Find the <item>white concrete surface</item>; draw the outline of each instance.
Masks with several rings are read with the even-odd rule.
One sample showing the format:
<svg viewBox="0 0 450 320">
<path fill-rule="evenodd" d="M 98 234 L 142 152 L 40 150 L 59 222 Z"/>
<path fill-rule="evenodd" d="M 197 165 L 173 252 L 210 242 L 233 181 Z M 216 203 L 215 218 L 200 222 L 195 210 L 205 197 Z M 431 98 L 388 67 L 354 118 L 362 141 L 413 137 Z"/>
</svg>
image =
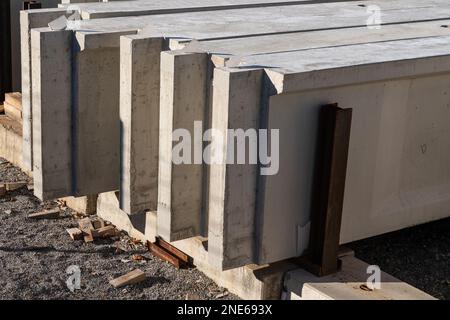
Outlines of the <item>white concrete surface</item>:
<svg viewBox="0 0 450 320">
<path fill-rule="evenodd" d="M 158 157 L 159 126 L 150 126 L 147 124 L 159 121 L 159 94 L 147 94 L 151 92 L 158 92 L 160 87 L 160 76 L 159 72 L 160 60 L 160 54 L 163 49 L 163 38 L 142 38 L 138 36 L 121 37 L 120 56 L 120 98 L 121 150 L 122 162 L 120 181 L 120 206 L 125 212 L 134 214 L 144 211 L 157 211 Z"/>
<path fill-rule="evenodd" d="M 367 272 L 370 265 L 352 256 L 341 257 L 342 265 L 342 269 L 335 274 L 323 277 L 317 277 L 302 269 L 293 270 L 286 273 L 284 283 L 288 300 L 436 300 L 434 297 L 386 273 L 381 270 L 379 287 L 372 290 L 368 290 L 367 282 L 374 271 Z"/>
<path fill-rule="evenodd" d="M 192 38 L 209 38 L 235 36 L 245 34 L 245 30 L 250 30 L 259 26 L 258 32 L 267 33 L 285 30 L 292 30 L 297 26 L 292 22 L 303 20 L 298 14 L 302 13 L 306 14 L 317 12 L 317 5 L 307 5 L 309 9 L 305 11 L 302 6 L 289 6 L 289 10 L 284 7 L 276 7 L 253 9 L 231 10 L 170 15 L 158 15 L 152 16 L 150 24 L 147 17 L 114 18 L 107 21 L 102 19 L 85 21 L 81 21 L 81 27 L 83 31 L 77 32 L 76 37 L 80 52 L 89 48 L 93 49 L 105 46 L 118 46 L 118 36 L 123 33 L 134 32 L 138 29 L 151 25 L 153 32 L 158 35 L 168 35 L 172 34 L 185 35 L 188 31 Z M 82 164 L 75 161 L 74 165 L 81 170 L 89 168 L 86 172 L 75 169 L 76 174 L 75 181 L 81 183 L 75 190 L 75 195 L 81 195 L 109 190 L 115 184 L 115 189 L 119 189 L 119 179 L 112 176 L 107 178 L 99 176 L 103 169 L 95 170 L 95 164 L 110 163 L 112 168 L 118 168 L 118 151 L 113 150 L 109 153 L 94 148 L 90 150 L 86 159 L 77 149 L 75 159 L 84 159 Z M 320 8 L 319 13 L 329 12 L 335 14 L 339 8 L 334 5 L 340 5 L 341 10 L 348 20 L 344 25 L 351 25 L 360 22 L 365 14 L 359 7 L 348 9 L 345 4 L 326 4 L 334 7 L 321 10 Z M 99 105 L 91 98 L 83 98 L 83 94 L 78 90 L 74 98 L 77 104 L 83 99 L 87 99 L 93 106 L 85 105 L 75 107 L 75 134 L 82 132 L 78 125 L 76 113 L 85 108 L 92 112 Z M 229 29 L 225 29 L 216 23 L 218 17 L 221 25 L 225 25 L 240 18 L 243 23 L 232 23 Z M 82 182 L 85 176 L 92 181 L 96 181 L 97 185 L 85 187 Z M 90 145 L 92 141 L 75 139 L 75 146 Z M 392 10 L 391 19 L 404 20 L 402 14 L 396 15 L 400 10 Z M 309 25 L 305 22 L 301 29 L 306 29 L 312 26 L 321 27 L 320 20 Z M 170 22 L 171 20 L 182 21 L 175 30 Z M 261 17 L 269 14 L 273 19 L 270 24 Z M 106 124 L 105 119 L 100 119 L 106 129 L 118 124 Z M 420 8 L 422 18 L 427 15 L 427 9 Z M 119 112 L 113 111 L 109 118 L 114 119 Z M 429 7 L 429 17 L 437 15 Z M 420 9 L 411 9 L 414 16 Z M 92 126 L 99 125 L 94 117 Z M 101 33 L 106 30 L 111 34 L 106 36 Z M 113 90 L 110 99 L 117 95 Z M 112 77 L 108 81 L 119 81 Z M 88 177 L 91 172 L 97 175 Z M 115 58 L 108 58 L 101 61 L 106 61 Z M 118 96 L 114 103 L 118 105 Z M 390 1 L 389 6 L 395 7 Z M 325 20 L 326 16 L 320 16 Z M 94 88 L 88 88 L 93 92 Z M 104 161 L 102 157 L 108 157 Z M 79 62 L 84 60 L 78 58 Z M 210 24 L 205 25 L 209 20 Z M 109 108 L 114 108 L 109 104 Z M 251 16 L 247 15 L 251 12 Z"/>
<path fill-rule="evenodd" d="M 258 263 L 276 261 L 301 254 L 308 244 L 299 240 L 298 230 L 302 230 L 309 220 L 311 191 L 318 109 L 323 104 L 337 102 L 343 107 L 353 108 L 353 119 L 341 233 L 341 244 L 449 216 L 450 210 L 449 173 L 444 164 L 449 161 L 450 154 L 444 147 L 450 137 L 443 128 L 448 115 L 450 102 L 445 90 L 448 86 L 450 63 L 449 36 L 419 39 L 405 40 L 244 57 L 241 69 L 230 72 L 239 74 L 249 66 L 266 66 L 267 76 L 273 86 L 269 91 L 267 128 L 280 129 L 280 169 L 279 174 L 260 179 L 259 190 L 258 230 L 259 241 L 257 259 Z M 221 102 L 214 100 L 213 111 L 222 109 Z M 211 186 L 221 181 L 211 175 Z M 242 219 L 249 214 L 241 213 Z M 232 183 L 227 190 L 233 190 Z"/>
<path fill-rule="evenodd" d="M 160 148 L 160 174 L 159 183 L 160 193 L 165 195 L 158 210 L 162 236 L 169 238 L 170 224 L 162 226 L 163 220 L 168 223 L 172 220 L 181 220 L 190 225 L 184 229 L 201 231 L 199 227 L 208 218 L 206 213 L 200 215 L 202 202 L 207 208 L 204 195 L 208 195 L 207 183 L 203 183 L 202 190 L 186 187 L 186 184 L 196 186 L 207 180 L 207 172 L 203 173 L 193 169 L 195 165 L 186 166 L 182 165 L 173 166 L 178 171 L 175 176 L 167 166 L 171 164 L 172 152 L 172 132 L 176 129 L 187 129 L 193 138 L 194 134 L 194 120 L 202 121 L 204 130 L 210 127 L 210 99 L 205 98 L 212 89 L 212 76 L 208 74 L 207 81 L 193 81 L 194 77 L 206 74 L 213 64 L 217 67 L 224 66 L 229 58 L 233 57 L 230 63 L 239 62 L 240 56 L 251 55 L 260 55 L 268 52 L 298 50 L 304 50 L 325 47 L 341 46 L 352 44 L 375 42 L 440 35 L 450 35 L 450 29 L 440 27 L 447 24 L 448 20 L 408 24 L 398 24 L 385 26 L 381 29 L 353 28 L 347 33 L 343 33 L 339 30 L 332 30 L 296 33 L 198 42 L 189 46 L 182 50 L 167 51 L 162 53 L 162 74 L 166 76 L 166 81 L 161 81 L 161 94 L 167 99 L 161 99 L 161 127 L 160 144 L 164 143 L 164 148 Z M 169 198 L 168 185 L 175 189 L 185 190 L 179 200 L 175 195 Z M 187 43 L 183 40 L 179 41 L 175 38 L 170 45 L 181 47 Z M 180 202 L 180 208 L 170 210 L 171 201 Z M 209 63 L 206 58 L 207 53 L 211 54 Z M 189 232 L 185 232 L 184 237 L 192 236 Z M 196 96 L 192 97 L 192 92 L 199 92 Z M 195 50 L 202 51 L 198 53 L 190 53 Z M 182 63 L 177 61 L 188 61 L 188 63 Z M 142 139 L 142 134 L 137 135 Z"/>
<path fill-rule="evenodd" d="M 33 81 L 33 123 L 34 146 L 33 151 L 34 164 L 33 168 L 34 188 L 34 194 L 41 199 L 53 199 L 65 196 L 72 188 L 71 169 L 72 160 L 71 154 L 65 152 L 67 145 L 71 145 L 71 124 L 70 120 L 71 114 L 70 110 L 71 100 L 70 84 L 71 80 L 71 32 L 65 31 L 56 33 L 43 29 L 34 29 L 31 33 L 31 56 L 33 67 L 32 73 Z"/>
<path fill-rule="evenodd" d="M 173 55 L 164 53 L 161 57 L 161 90 L 160 96 L 161 110 L 160 114 L 159 157 L 158 202 L 158 234 L 169 241 L 174 241 L 200 235 L 202 231 L 203 203 L 203 174 L 204 170 L 203 161 L 203 122 L 205 109 L 199 108 L 197 106 L 206 104 L 207 95 L 205 88 L 208 76 L 206 54 L 181 54 Z M 176 155 L 172 153 L 173 148 L 185 138 L 174 135 L 176 129 L 187 130 L 192 138 L 198 138 L 189 142 L 189 150 L 179 150 Z M 183 161 L 188 163 L 177 163 L 173 156 L 186 155 L 187 151 L 192 155 Z M 199 127 L 195 127 L 196 120 Z"/>
<path fill-rule="evenodd" d="M 23 121 L 23 164 L 27 170 L 32 171 L 33 165 L 33 153 L 32 118 L 32 79 L 31 75 L 32 71 L 31 60 L 31 28 L 37 28 L 46 27 L 49 22 L 65 14 L 65 10 L 57 9 L 38 10 L 34 10 L 22 11 L 20 14 L 20 44 L 21 48 L 20 52 L 21 66 L 22 111 Z"/>
</svg>

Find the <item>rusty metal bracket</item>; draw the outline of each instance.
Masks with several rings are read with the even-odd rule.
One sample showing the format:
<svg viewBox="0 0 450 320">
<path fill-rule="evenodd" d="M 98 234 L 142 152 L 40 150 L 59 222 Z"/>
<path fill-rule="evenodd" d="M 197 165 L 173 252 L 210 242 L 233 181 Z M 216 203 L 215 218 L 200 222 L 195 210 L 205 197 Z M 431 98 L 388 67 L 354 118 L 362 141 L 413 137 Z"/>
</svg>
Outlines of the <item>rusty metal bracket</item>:
<svg viewBox="0 0 450 320">
<path fill-rule="evenodd" d="M 322 106 L 320 113 L 316 158 L 315 179 L 313 190 L 313 196 L 311 216 L 311 228 L 309 249 L 307 254 L 299 260 L 303 267 L 317 276 L 324 276 L 337 272 L 340 268 L 340 261 L 338 257 L 340 232 L 347 165 L 348 152 L 352 117 L 352 109 L 342 109 L 336 103 Z"/>
</svg>

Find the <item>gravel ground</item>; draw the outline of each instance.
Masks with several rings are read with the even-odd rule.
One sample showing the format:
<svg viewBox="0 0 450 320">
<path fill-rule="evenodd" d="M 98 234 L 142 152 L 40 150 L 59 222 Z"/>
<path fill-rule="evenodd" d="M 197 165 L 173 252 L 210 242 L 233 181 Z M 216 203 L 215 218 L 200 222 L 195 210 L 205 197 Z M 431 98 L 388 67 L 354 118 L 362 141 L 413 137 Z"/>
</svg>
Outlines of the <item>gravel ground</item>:
<svg viewBox="0 0 450 320">
<path fill-rule="evenodd" d="M 197 269 L 178 270 L 148 253 L 143 247 L 138 245 L 126 252 L 116 253 L 116 241 L 132 243 L 126 234 L 121 234 L 120 239 L 107 239 L 88 244 L 81 241 L 72 241 L 66 232 L 66 228 L 77 226 L 77 222 L 70 209 L 65 209 L 60 219 L 44 220 L 35 220 L 27 219 L 27 214 L 58 206 L 57 202 L 41 202 L 25 186 L 0 198 L 0 299 L 195 299 L 214 299 L 225 294 L 221 299 L 238 299 L 217 286 Z M 356 256 L 367 263 L 379 265 L 382 270 L 440 299 L 450 299 L 450 218 L 348 244 L 355 252 Z M 135 269 L 139 268 L 147 274 L 148 278 L 142 283 L 115 290 L 108 281 Z M 27 176 L 17 168 L 0 158 L 0 181 L 9 182 L 29 180 Z M 72 293 L 65 284 L 69 276 L 65 270 L 72 265 L 78 265 L 81 270 L 81 289 Z M 140 254 L 146 258 L 145 263 L 131 260 L 132 254 Z"/>
<path fill-rule="evenodd" d="M 115 239 L 96 240 L 93 244 L 71 240 L 65 229 L 78 226 L 72 210 L 65 208 L 59 219 L 36 220 L 28 219 L 27 214 L 58 206 L 57 202 L 41 202 L 25 186 L 19 190 L 8 192 L 6 196 L 0 199 L 0 299 L 187 299 L 237 299 L 194 268 L 178 270 L 167 263 L 153 256 L 140 245 L 134 245 L 130 251 L 116 253 L 116 241 L 133 243 L 129 237 L 123 233 Z M 131 271 L 138 267 L 147 274 L 147 281 L 115 290 L 108 281 Z M 23 181 L 29 178 L 19 170 L 0 158 L 0 181 L 5 182 Z M 71 292 L 65 283 L 70 275 L 65 272 L 70 265 L 78 265 L 81 271 L 81 289 Z M 144 262 L 135 261 L 131 258 L 133 254 L 140 254 L 145 258 Z"/>
<path fill-rule="evenodd" d="M 445 219 L 375 237 L 355 242 L 347 245 L 355 251 L 355 256 L 368 263 L 377 265 L 384 271 L 401 280 L 410 284 L 439 299 L 450 300 L 450 218 Z"/>
</svg>

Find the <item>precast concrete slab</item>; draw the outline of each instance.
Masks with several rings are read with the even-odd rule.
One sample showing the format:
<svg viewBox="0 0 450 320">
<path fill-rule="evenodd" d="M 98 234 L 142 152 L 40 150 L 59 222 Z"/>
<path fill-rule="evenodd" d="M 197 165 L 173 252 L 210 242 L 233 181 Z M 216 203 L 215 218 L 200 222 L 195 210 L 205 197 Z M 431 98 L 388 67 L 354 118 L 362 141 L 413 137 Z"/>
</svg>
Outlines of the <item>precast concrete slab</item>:
<svg viewBox="0 0 450 320">
<path fill-rule="evenodd" d="M 366 12 L 353 3 L 332 4 L 333 12 L 322 9 L 318 10 L 318 5 L 304 5 L 294 18 L 283 8 L 272 13 L 270 8 L 265 9 L 272 18 L 268 20 L 258 17 L 256 22 L 251 15 L 243 24 L 235 22 L 231 27 L 235 30 L 227 29 L 228 34 L 220 34 L 209 33 L 209 26 L 215 30 L 224 31 L 227 11 L 221 11 L 222 18 L 218 17 L 216 24 L 206 24 L 200 33 L 195 34 L 192 27 L 202 13 L 184 14 L 182 21 L 170 30 L 161 31 L 170 44 L 165 46 L 171 49 L 181 48 L 194 37 L 201 42 L 206 41 L 213 43 L 216 39 L 216 46 L 211 45 L 211 52 L 229 52 L 237 54 L 252 52 L 277 51 L 279 45 L 284 50 L 293 50 L 303 45 L 295 43 L 301 37 L 297 34 L 290 36 L 290 31 L 294 32 L 299 25 L 301 31 L 305 31 L 305 46 L 311 40 L 311 46 L 323 45 L 327 41 L 313 40 L 314 34 L 307 35 L 306 30 L 322 30 L 324 24 L 335 23 L 327 15 L 332 14 L 341 7 L 341 11 L 337 16 L 343 17 L 335 25 L 331 25 L 330 28 L 348 27 L 362 23 L 365 27 L 366 21 L 362 18 Z M 147 148 L 146 154 L 141 153 L 138 159 L 133 160 L 133 155 L 127 154 L 121 168 L 122 209 L 132 214 L 144 210 L 156 210 L 154 205 L 157 200 L 157 192 L 156 169 L 152 169 L 151 164 L 155 155 Z M 139 141 L 144 141 L 148 144 L 151 138 L 149 135 L 155 127 L 152 121 L 139 121 L 144 127 L 136 123 L 132 125 L 130 117 L 122 117 L 121 122 L 123 129 L 123 149 L 130 152 L 137 152 Z M 429 19 L 433 20 L 438 16 L 433 13 L 437 10 L 431 6 L 419 9 L 410 9 L 398 15 L 403 9 L 398 9 L 397 4 L 384 2 L 392 7 L 384 13 L 382 22 L 396 24 L 405 21 L 415 21 L 409 18 L 414 16 L 421 21 Z M 358 43 L 358 38 L 364 36 L 366 27 L 355 28 L 355 35 L 334 30 L 326 30 L 331 32 L 327 39 L 336 44 L 341 38 L 343 43 Z M 142 119 L 138 112 L 142 111 L 144 116 L 151 109 L 159 110 L 158 106 L 149 107 L 149 103 L 142 103 L 128 99 L 122 99 L 121 109 L 128 109 L 123 114 L 129 114 L 131 109 L 136 114 L 133 119 Z M 152 99 L 155 103 L 159 103 L 158 99 L 149 97 L 159 95 L 158 86 L 154 86 L 154 91 L 147 89 L 133 92 L 125 92 L 123 88 L 132 88 L 123 84 L 121 92 L 128 97 L 140 97 L 142 101 L 148 101 Z M 145 46 L 145 42 L 160 35 L 157 25 L 159 22 L 152 20 L 156 23 L 154 28 L 147 28 L 147 32 L 141 32 L 137 35 L 127 37 L 137 46 L 140 41 Z M 405 37 L 414 37 L 414 32 L 418 31 L 417 36 L 424 36 L 435 33 L 445 32 L 444 28 L 429 25 L 430 31 L 424 26 L 413 31 L 414 27 L 410 30 L 408 26 L 404 26 Z M 279 34 L 275 37 L 267 34 L 269 41 L 274 41 L 274 46 L 267 45 L 267 39 L 261 40 L 261 35 L 243 35 L 248 29 L 256 30 L 262 34 L 285 30 L 283 35 Z M 228 42 L 226 38 L 235 38 L 243 36 L 249 45 L 249 50 L 244 49 L 241 42 L 236 42 L 235 46 L 240 47 L 242 52 L 237 49 L 220 49 L 220 45 L 233 45 L 233 39 Z M 134 78 L 135 83 L 159 81 L 153 74 L 147 73 L 147 78 L 141 73 L 141 79 Z M 132 55 L 131 51 L 123 51 L 123 58 L 136 60 L 138 55 Z M 155 65 L 152 69 L 157 70 L 159 61 L 147 58 L 146 63 L 154 63 Z M 191 30 L 188 35 L 187 26 L 180 25 L 185 22 L 190 25 Z M 391 38 L 381 36 L 383 32 L 379 32 L 379 41 Z M 320 16 L 312 17 L 313 13 L 312 6 L 316 14 L 320 11 Z M 303 23 L 296 23 L 291 19 L 300 19 Z M 360 18 L 355 18 L 356 11 L 361 14 Z M 299 6 L 290 6 L 291 12 Z M 329 34 L 324 31 L 319 36 Z M 154 49 L 148 49 L 151 55 Z M 133 197 L 131 194 L 131 190 L 135 190 Z M 335 35 L 340 37 L 333 41 Z M 136 67 L 137 72 L 143 69 Z M 148 132 L 145 138 L 143 132 Z M 302 11 L 307 10 L 306 16 Z M 154 140 L 153 145 L 159 144 Z M 375 40 L 377 32 L 373 34 Z M 281 40 L 274 40 L 277 36 Z M 246 11 L 239 10 L 240 14 Z M 253 13 L 257 15 L 256 8 Z M 141 59 L 146 59 L 144 54 Z M 282 25 L 288 21 L 288 25 Z M 383 29 L 389 26 L 383 25 Z M 131 65 L 129 59 L 127 65 Z M 413 7 L 416 4 L 410 3 Z M 130 185 L 131 181 L 135 185 Z M 354 7 L 358 8 L 355 12 Z M 136 131 L 137 135 L 133 136 Z"/>
<path fill-rule="evenodd" d="M 166 1 L 152 1 L 148 0 L 128 1 L 113 1 L 109 3 L 92 0 L 65 0 L 59 6 L 60 8 L 42 10 L 38 9 L 27 10 L 20 13 L 20 51 L 15 46 L 15 42 L 13 42 L 13 52 L 20 52 L 20 54 L 13 55 L 13 64 L 18 65 L 14 60 L 20 57 L 22 68 L 22 76 L 24 124 L 24 135 L 23 133 L 24 145 L 23 152 L 24 164 L 28 170 L 32 170 L 33 166 L 32 149 L 32 138 L 31 71 L 31 53 L 30 46 L 31 40 L 30 35 L 31 29 L 38 28 L 47 27 L 50 22 L 62 16 L 70 17 L 76 10 L 80 13 L 81 19 L 86 20 L 111 17 L 138 16 L 167 13 L 188 12 L 211 10 L 218 10 L 226 8 L 240 8 L 261 6 L 260 3 L 269 6 L 278 4 L 283 5 L 292 5 L 296 4 L 321 2 L 322 1 L 300 0 L 293 1 L 287 0 L 282 1 L 272 0 L 246 0 L 243 2 L 239 0 L 223 0 L 219 3 L 216 1 L 193 0 L 185 1 L 176 0 Z M 57 0 L 49 0 L 42 3 L 45 5 L 56 4 Z M 18 22 L 13 21 L 14 26 L 19 29 Z"/>
<path fill-rule="evenodd" d="M 332 30 L 219 40 L 192 43 L 183 50 L 164 51 L 161 56 L 160 112 L 159 159 L 158 234 L 164 238 L 173 241 L 193 236 L 207 235 L 207 217 L 208 169 L 203 160 L 203 132 L 210 127 L 211 107 L 212 76 L 211 71 L 214 67 L 222 67 L 226 64 L 238 64 L 241 56 L 269 53 L 349 45 L 353 44 L 377 42 L 443 35 L 450 35 L 449 29 L 441 26 L 448 24 L 449 20 L 407 24 L 386 25 L 382 29 L 354 28 L 343 34 L 341 30 Z M 173 157 L 173 149 L 180 137 L 173 136 L 181 130 L 186 130 L 191 138 L 197 137 L 189 147 L 190 163 L 175 163 Z M 135 136 L 135 144 L 140 143 L 134 152 L 141 150 L 149 150 L 150 146 L 143 147 L 143 142 L 153 142 L 153 146 L 158 145 L 157 134 L 152 137 L 148 132 L 145 137 L 141 130 Z M 144 125 L 158 133 L 156 120 L 148 121 L 152 117 L 142 112 L 148 112 L 149 108 L 133 110 L 136 120 L 146 118 Z M 133 158 L 140 163 L 142 170 L 150 170 L 152 164 L 144 159 L 139 159 L 127 149 L 124 156 Z M 185 45 L 184 41 L 174 40 L 170 43 L 175 47 Z M 142 70 L 142 66 L 137 65 L 136 71 Z M 153 151 L 154 157 L 158 156 L 157 152 Z M 151 180 L 147 178 L 148 187 Z M 139 192 L 132 193 L 137 196 Z"/>
<path fill-rule="evenodd" d="M 273 175 L 264 175 L 252 165 L 222 164 L 210 166 L 209 225 L 208 248 L 211 261 L 224 269 L 236 267 L 249 261 L 264 263 L 301 255 L 308 246 L 308 237 L 319 108 L 325 104 L 337 102 L 342 107 L 353 108 L 353 116 L 341 232 L 341 244 L 449 216 L 450 202 L 450 172 L 446 164 L 450 159 L 448 145 L 450 136 L 444 128 L 450 116 L 450 99 L 447 93 L 450 79 L 450 36 L 424 38 L 363 44 L 243 57 L 239 68 L 215 68 L 212 119 L 212 127 L 221 130 L 253 127 L 255 121 L 253 117 L 240 117 L 246 121 L 236 126 L 233 111 L 247 109 L 249 114 L 257 114 L 262 118 L 258 128 L 279 129 L 279 170 Z M 266 85 L 252 87 L 257 91 L 243 90 L 243 81 L 258 81 Z M 249 103 L 245 101 L 251 97 L 262 97 L 262 103 Z M 225 151 L 233 141 L 224 140 Z M 261 75 L 260 66 L 265 66 L 265 77 Z M 251 88 L 250 82 L 244 87 Z"/>
</svg>

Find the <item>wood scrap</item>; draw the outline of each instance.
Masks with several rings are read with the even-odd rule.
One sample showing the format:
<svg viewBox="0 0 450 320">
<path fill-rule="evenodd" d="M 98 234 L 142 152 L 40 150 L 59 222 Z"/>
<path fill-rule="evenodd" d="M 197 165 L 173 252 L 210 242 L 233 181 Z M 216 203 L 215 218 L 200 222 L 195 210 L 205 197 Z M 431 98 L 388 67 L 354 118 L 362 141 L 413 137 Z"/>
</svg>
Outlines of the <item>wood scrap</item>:
<svg viewBox="0 0 450 320">
<path fill-rule="evenodd" d="M 0 197 L 2 197 L 6 195 L 6 186 L 4 184 L 0 184 Z"/>
<path fill-rule="evenodd" d="M 94 238 L 92 232 L 94 229 L 93 224 L 92 226 L 91 220 L 87 217 L 78 221 L 79 227 L 79 229 L 83 232 L 84 236 L 84 241 L 87 242 L 93 242 L 94 240 Z"/>
<path fill-rule="evenodd" d="M 139 269 L 136 269 L 128 273 L 110 281 L 110 284 L 115 288 L 119 288 L 124 286 L 138 283 L 143 281 L 147 278 L 146 277 L 145 273 Z"/>
<path fill-rule="evenodd" d="M 5 183 L 6 189 L 8 191 L 13 191 L 21 188 L 27 185 L 27 182 L 25 181 L 21 181 L 17 182 L 11 182 Z"/>
<path fill-rule="evenodd" d="M 94 227 L 94 229 L 99 229 L 105 227 L 105 223 L 104 220 L 98 217 L 95 217 L 91 219 L 91 222 Z"/>
<path fill-rule="evenodd" d="M 4 104 L 4 112 L 6 115 L 8 117 L 13 120 L 20 122 L 22 122 L 22 111 L 16 107 L 6 102 Z"/>
<path fill-rule="evenodd" d="M 4 105 L 2 104 L 0 104 L 0 114 L 3 114 L 4 112 Z"/>
<path fill-rule="evenodd" d="M 78 228 L 69 228 L 65 230 L 69 233 L 69 234 L 72 240 L 80 240 L 84 238 L 83 236 L 83 232 Z"/>
<path fill-rule="evenodd" d="M 22 110 L 22 96 L 20 92 L 14 92 L 10 93 L 6 93 L 5 96 L 5 102 L 20 110 Z"/>
<path fill-rule="evenodd" d="M 28 215 L 28 218 L 39 219 L 54 219 L 59 217 L 60 212 L 59 208 L 55 208 L 57 209 L 47 210 L 45 210 L 40 212 L 34 213 Z"/>
<path fill-rule="evenodd" d="M 97 238 L 97 237 L 101 238 L 105 238 L 115 236 L 117 232 L 116 228 L 112 225 L 108 225 L 94 230 L 92 232 L 93 237 Z"/>
</svg>

